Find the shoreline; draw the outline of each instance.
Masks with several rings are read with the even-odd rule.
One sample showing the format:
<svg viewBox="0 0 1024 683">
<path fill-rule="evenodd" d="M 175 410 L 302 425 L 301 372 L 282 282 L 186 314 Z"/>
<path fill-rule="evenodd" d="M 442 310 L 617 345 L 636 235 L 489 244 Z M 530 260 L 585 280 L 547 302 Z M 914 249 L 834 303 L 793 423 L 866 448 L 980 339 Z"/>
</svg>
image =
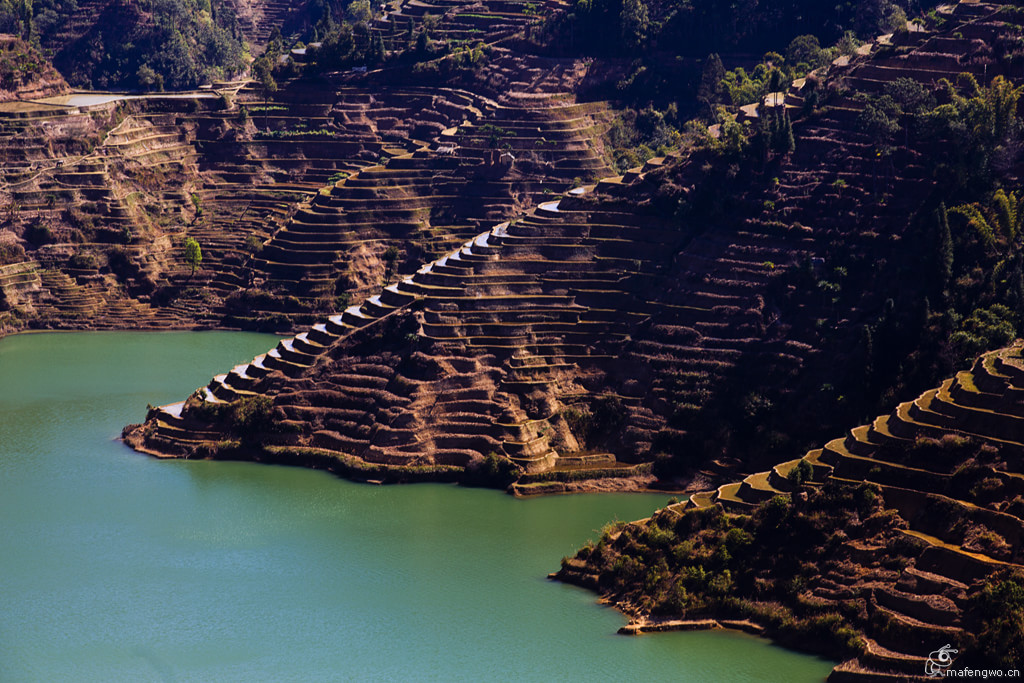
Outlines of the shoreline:
<svg viewBox="0 0 1024 683">
<path fill-rule="evenodd" d="M 766 626 L 748 618 L 741 619 L 716 617 L 711 614 L 688 618 L 653 618 L 636 610 L 630 603 L 621 601 L 601 592 L 597 584 L 597 576 L 574 572 L 567 572 L 564 567 L 558 571 L 547 574 L 549 580 L 579 587 L 597 594 L 597 603 L 615 609 L 629 621 L 616 631 L 617 635 L 637 636 L 649 633 L 658 633 L 682 631 L 730 630 L 743 632 L 766 640 L 779 647 L 789 650 L 822 657 L 834 663 L 834 669 L 850 662 L 844 662 L 841 656 L 823 652 L 800 648 L 791 643 L 772 635 Z"/>
<path fill-rule="evenodd" d="M 720 630 L 735 630 L 758 636 L 765 637 L 765 627 L 748 619 L 739 620 L 733 619 L 717 619 L 711 618 L 697 619 L 652 620 L 644 618 L 639 618 L 618 629 L 617 633 L 623 635 L 640 635 L 646 633 L 653 633 L 677 631 Z"/>
<path fill-rule="evenodd" d="M 247 462 L 319 470 L 353 482 L 377 485 L 428 483 L 451 483 L 461 485 L 465 469 L 442 465 L 430 466 L 421 469 L 371 463 L 354 456 L 330 453 L 312 448 L 300 449 L 278 448 L 257 453 L 240 450 L 224 451 L 216 450 L 200 455 L 167 452 L 148 447 L 138 435 L 143 424 L 130 424 L 124 428 L 118 440 L 137 453 L 159 460 L 198 460 Z M 514 482 L 505 488 L 481 486 L 475 488 L 489 488 L 523 500 L 555 495 L 617 493 L 665 494 L 671 496 L 690 496 L 684 487 L 663 488 L 657 486 L 658 481 L 649 475 L 619 478 L 603 478 L 566 482 L 544 482 L 540 484 L 518 484 Z M 521 491 L 525 486 L 530 487 L 528 494 Z"/>
<path fill-rule="evenodd" d="M 607 477 L 567 482 L 560 481 L 525 484 L 512 483 L 505 491 L 518 499 L 527 499 L 555 495 L 570 495 L 580 493 L 631 493 L 664 494 L 670 496 L 687 496 L 692 495 L 683 487 L 662 488 L 658 486 L 659 481 L 649 476 L 633 476 L 635 477 L 612 478 Z"/>
<path fill-rule="evenodd" d="M 189 332 L 250 332 L 258 334 L 265 334 L 278 337 L 287 336 L 287 333 L 265 332 L 236 327 L 208 326 L 196 326 L 194 327 L 159 327 L 93 328 L 26 328 L 9 331 L 0 330 L 0 339 L 22 335 L 49 334 L 69 334 L 92 333 L 106 334 L 115 333 L 166 333 Z"/>
</svg>

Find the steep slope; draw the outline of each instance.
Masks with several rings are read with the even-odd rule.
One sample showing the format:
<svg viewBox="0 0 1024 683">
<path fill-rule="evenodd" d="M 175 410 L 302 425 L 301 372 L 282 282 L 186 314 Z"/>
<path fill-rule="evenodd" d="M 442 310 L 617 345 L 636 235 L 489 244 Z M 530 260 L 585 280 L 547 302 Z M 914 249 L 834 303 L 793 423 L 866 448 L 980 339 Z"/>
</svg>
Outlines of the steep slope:
<svg viewBox="0 0 1024 683">
<path fill-rule="evenodd" d="M 495 453 L 529 473 L 520 483 L 605 475 L 610 467 L 658 461 L 660 476 L 705 469 L 706 476 L 729 471 L 738 457 L 768 463 L 792 446 L 848 419 L 812 387 L 844 387 L 858 365 L 854 347 L 864 325 L 885 331 L 884 321 L 927 305 L 929 264 L 912 245 L 922 231 L 914 215 L 929 213 L 941 179 L 926 171 L 945 139 L 908 138 L 898 152 L 881 154 L 878 141 L 858 130 L 873 97 L 846 89 L 856 78 L 875 90 L 896 76 L 879 74 L 894 52 L 925 85 L 956 75 L 959 62 L 929 56 L 962 28 L 973 30 L 979 41 L 999 42 L 1007 29 L 999 6 L 970 4 L 950 10 L 943 25 L 884 38 L 820 75 L 818 102 L 793 126 L 795 152 L 736 155 L 715 145 L 692 150 L 679 160 L 654 158 L 645 166 L 544 204 L 519 218 L 483 231 L 452 253 L 424 264 L 343 313 L 329 317 L 250 364 L 218 377 L 191 402 L 154 415 L 134 441 L 152 452 L 211 453 L 235 431 L 219 407 L 204 411 L 200 403 L 267 398 L 263 442 L 241 444 L 258 458 L 259 447 L 313 449 L 329 460 L 356 457 L 379 466 L 445 465 L 468 467 Z M 487 202 L 504 195 L 498 215 L 513 208 L 505 181 L 501 149 L 547 173 L 587 171 L 594 151 L 575 142 L 588 125 L 581 105 L 537 107 L 526 117 L 511 97 L 537 103 L 513 91 L 504 102 L 483 102 L 463 108 L 475 118 L 441 133 L 434 144 L 359 171 L 303 207 L 266 244 L 255 263 L 269 281 L 308 297 L 324 297 L 346 263 L 335 255 L 388 234 L 441 225 L 434 211 L 453 207 L 486 229 Z M 431 406 L 453 402 L 446 375 L 455 375 L 476 403 L 455 401 L 459 420 L 444 418 Z M 983 72 L 1012 72 L 1014 61 L 966 59 L 964 67 Z M 355 327 L 396 355 L 388 363 L 368 352 L 374 345 L 348 339 Z M 549 138 L 568 142 L 553 166 L 537 153 Z M 806 103 L 807 89 L 795 83 L 788 102 L 795 117 Z M 755 132 L 770 113 L 742 110 Z M 484 177 L 471 192 L 473 175 L 496 165 L 499 173 Z M 389 325 L 401 330 L 401 339 L 382 334 Z M 381 365 L 395 367 L 394 375 L 371 369 Z M 348 411 L 329 420 L 330 410 Z"/>
<path fill-rule="evenodd" d="M 218 91 L 145 96 L 85 95 L 9 104 L 3 109 L 6 216 L 3 239 L 13 245 L 0 263 L 35 272 L 44 267 L 52 276 L 5 289 L 5 321 L 14 326 L 69 327 L 226 325 L 285 330 L 366 298 L 398 273 L 412 273 L 424 257 L 436 257 L 526 204 L 607 170 L 592 137 L 602 134 L 610 115 L 604 104 L 573 105 L 571 97 L 553 87 L 570 84 L 580 71 L 570 59 L 560 68 L 569 76 L 522 84 L 532 91 L 503 94 L 499 101 L 458 87 L 380 85 L 377 75 L 348 74 L 290 82 L 269 98 L 254 84 L 220 84 Z M 186 235 L 200 241 L 203 265 L 194 275 L 182 260 L 180 243 Z M 495 69 L 508 71 L 519 58 L 513 55 L 495 61 Z M 121 315 L 153 307 L 161 309 L 160 314 Z M 516 151 L 503 162 L 499 146 Z"/>
<path fill-rule="evenodd" d="M 1020 641 L 1020 632 L 995 633 L 998 609 L 986 614 L 981 608 L 988 595 L 1006 580 L 1019 582 L 1024 564 L 1024 464 L 1023 341 L 980 357 L 971 368 L 883 416 L 793 460 L 656 513 L 654 517 L 619 528 L 565 562 L 557 578 L 595 588 L 618 603 L 641 623 L 669 618 L 752 618 L 785 643 L 847 658 L 829 680 L 879 680 L 881 675 L 923 674 L 926 655 L 947 642 L 959 650 L 958 662 L 991 667 Z"/>
<path fill-rule="evenodd" d="M 216 449 L 215 439 L 180 432 L 177 443 L 161 425 L 210 416 L 202 405 L 235 400 L 254 401 L 257 393 L 274 397 L 265 433 L 290 431 L 273 438 L 273 447 L 313 448 L 325 458 L 353 456 L 370 463 L 404 466 L 438 464 L 465 467 L 497 452 L 529 471 L 618 467 L 612 453 L 584 452 L 562 414 L 562 400 L 586 403 L 614 362 L 614 352 L 644 306 L 639 287 L 657 271 L 656 248 L 677 238 L 652 217 L 617 211 L 591 212 L 568 199 L 541 205 L 533 215 L 492 228 L 340 315 L 333 316 L 247 365 L 217 378 L 192 401 L 160 411 L 138 434 L 145 449 L 190 454 L 195 444 Z M 611 402 L 638 420 L 649 419 L 638 397 L 607 395 Z M 217 433 L 216 424 L 196 430 L 205 436 Z M 623 234 L 635 238 L 631 248 Z"/>
<path fill-rule="evenodd" d="M 31 99 L 60 94 L 68 90 L 67 84 L 59 73 L 28 43 L 14 36 L 0 35 L 0 102 L 21 99 Z"/>
</svg>

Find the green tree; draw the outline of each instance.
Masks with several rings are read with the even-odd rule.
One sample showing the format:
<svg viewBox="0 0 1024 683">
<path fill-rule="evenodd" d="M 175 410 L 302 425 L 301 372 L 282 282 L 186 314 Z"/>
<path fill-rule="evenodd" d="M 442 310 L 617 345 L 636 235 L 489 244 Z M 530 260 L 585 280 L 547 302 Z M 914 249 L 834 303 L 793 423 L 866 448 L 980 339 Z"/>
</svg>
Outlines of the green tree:
<svg viewBox="0 0 1024 683">
<path fill-rule="evenodd" d="M 144 64 L 136 71 L 136 80 L 140 88 L 145 91 L 163 91 L 163 75 L 156 73 L 148 64 Z"/>
<path fill-rule="evenodd" d="M 200 265 L 203 259 L 201 248 L 199 242 L 193 238 L 189 237 L 185 239 L 184 248 L 184 254 L 186 263 L 191 267 L 190 279 L 193 276 L 196 270 Z"/>
<path fill-rule="evenodd" d="M 722 61 L 717 53 L 711 53 L 705 61 L 697 97 L 701 104 L 708 108 L 709 120 L 713 119 L 715 114 L 715 104 L 722 103 L 726 92 L 723 82 L 726 74 Z"/>
<path fill-rule="evenodd" d="M 825 61 L 824 57 L 828 53 L 824 53 L 817 37 L 813 35 L 804 35 L 798 36 L 791 41 L 786 51 L 786 61 L 794 66 L 803 63 L 812 69 L 822 65 Z"/>
<path fill-rule="evenodd" d="M 626 46 L 630 48 L 636 48 L 646 43 L 649 23 L 649 15 L 647 6 L 643 0 L 623 0 L 620 16 L 621 36 Z"/>
<path fill-rule="evenodd" d="M 858 128 L 867 134 L 878 157 L 886 157 L 893 152 L 892 144 L 893 138 L 900 129 L 898 119 L 900 112 L 894 100 L 887 94 L 867 103 L 858 117 Z"/>
<path fill-rule="evenodd" d="M 22 26 L 21 37 L 27 41 L 31 40 L 33 36 L 33 11 L 32 0 L 16 0 L 15 7 Z"/>
<path fill-rule="evenodd" d="M 430 37 L 427 29 L 424 25 L 419 32 L 416 39 L 414 48 L 417 53 L 422 55 L 427 53 L 430 48 Z"/>
<path fill-rule="evenodd" d="M 771 137 L 772 135 L 771 145 L 774 152 L 784 155 L 791 153 L 795 150 L 795 140 L 788 111 L 785 107 L 777 107 L 773 116 Z M 781 112 L 777 111 L 781 108 Z"/>
<path fill-rule="evenodd" d="M 355 0 L 348 5 L 347 11 L 353 18 L 355 22 L 359 22 L 368 23 L 372 20 L 373 16 L 369 0 Z"/>
<path fill-rule="evenodd" d="M 944 79 L 940 83 L 945 88 L 944 98 L 947 102 L 931 110 L 923 119 L 925 132 L 932 142 L 941 144 L 941 164 L 945 167 L 939 175 L 946 180 L 947 192 L 965 189 L 978 193 L 991 190 L 995 176 L 1004 172 L 1015 163 L 1015 149 L 1019 148 L 1020 120 L 1016 112 L 1024 87 L 1014 87 L 1012 83 L 1001 76 L 994 78 L 988 87 L 981 87 L 971 74 L 960 74 L 956 86 Z"/>
<path fill-rule="evenodd" d="M 967 652 L 966 661 L 978 667 L 1017 667 L 1024 656 L 1024 575 L 1016 572 L 1002 581 L 988 581 L 980 591 L 971 596 L 967 611 L 980 626 L 976 636 L 978 646 Z"/>
<path fill-rule="evenodd" d="M 983 243 L 988 247 L 993 247 L 1005 253 L 1013 252 L 1018 250 L 1024 219 L 1019 193 L 1015 192 L 1006 193 L 1002 188 L 993 193 L 987 205 L 976 202 L 955 207 L 948 211 L 963 217 L 967 222 L 967 226 L 976 232 Z"/>
<path fill-rule="evenodd" d="M 813 467 L 806 459 L 801 459 L 793 469 L 792 468 L 786 478 L 797 487 L 801 487 L 806 482 L 811 480 L 813 476 Z"/>
<path fill-rule="evenodd" d="M 398 257 L 400 252 L 396 246 L 392 245 L 386 249 L 383 255 L 383 259 L 385 263 L 385 285 L 389 284 L 394 274 Z"/>
<path fill-rule="evenodd" d="M 955 357 L 954 361 L 959 365 L 966 366 L 977 356 L 986 351 L 1006 345 L 1016 336 L 1018 325 L 1017 316 L 1008 308 L 1000 303 L 986 308 L 975 309 L 970 317 L 963 320 L 958 329 L 949 337 L 949 345 Z"/>
<path fill-rule="evenodd" d="M 273 75 L 273 65 L 265 54 L 264 55 L 254 61 L 251 68 L 252 77 L 259 82 L 260 86 L 263 91 L 265 100 L 273 93 L 277 91 L 278 87 Z"/>
<path fill-rule="evenodd" d="M 886 84 L 882 94 L 890 96 L 904 114 L 921 114 L 935 108 L 935 97 L 929 89 L 918 80 L 907 77 L 900 77 Z"/>
<path fill-rule="evenodd" d="M 774 93 L 783 91 L 786 85 L 786 78 L 784 73 L 778 68 L 772 68 L 769 73 L 767 83 L 767 93 Z"/>
<path fill-rule="evenodd" d="M 197 218 L 203 216 L 203 209 L 201 199 L 199 195 L 195 193 L 191 193 L 190 200 L 194 208 L 195 214 Z"/>
</svg>

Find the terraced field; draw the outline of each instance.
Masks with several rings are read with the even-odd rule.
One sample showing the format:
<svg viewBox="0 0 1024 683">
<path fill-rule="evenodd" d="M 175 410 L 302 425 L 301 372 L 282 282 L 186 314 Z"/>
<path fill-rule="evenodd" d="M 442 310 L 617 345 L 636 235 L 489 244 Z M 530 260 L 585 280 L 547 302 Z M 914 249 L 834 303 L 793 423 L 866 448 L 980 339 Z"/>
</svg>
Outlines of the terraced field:
<svg viewBox="0 0 1024 683">
<path fill-rule="evenodd" d="M 1020 456 L 1024 449 L 1024 393 L 1024 341 L 1014 345 L 979 357 L 970 371 L 962 372 L 893 411 L 795 459 L 718 488 L 714 493 L 693 495 L 680 512 L 722 506 L 730 515 L 749 515 L 767 501 L 832 484 L 854 488 L 867 483 L 879 493 L 884 508 L 899 518 L 893 528 L 904 536 L 902 568 L 892 569 L 893 547 L 851 537 L 822 564 L 820 574 L 808 584 L 800 599 L 824 613 L 832 609 L 849 615 L 848 604 L 861 604 L 866 611 L 852 621 L 866 634 L 859 657 L 838 665 L 836 680 L 879 680 L 879 675 L 917 674 L 936 639 L 955 643 L 964 641 L 962 614 L 980 582 L 1005 569 L 1024 568 L 1021 543 L 1024 528 L 1018 496 L 1024 489 L 1024 470 Z M 562 571 L 567 580 L 583 581 L 588 569 L 584 564 Z M 803 462 L 809 478 L 801 482 L 792 476 Z"/>
<path fill-rule="evenodd" d="M 858 332 L 925 297 L 913 217 L 944 188 L 929 146 L 903 118 L 884 145 L 862 125 L 870 97 L 914 80 L 935 94 L 940 82 L 1024 77 L 1005 3 L 968 1 L 940 7 L 930 19 L 872 41 L 754 105 L 730 112 L 751 133 L 769 108 L 785 107 L 793 121 L 794 151 L 736 159 L 707 139 L 612 177 L 605 145 L 616 116 L 613 102 L 580 101 L 575 94 L 595 75 L 588 61 L 526 53 L 534 27 L 563 4 L 517 1 L 406 0 L 373 7 L 372 30 L 390 50 L 403 49 L 421 29 L 458 47 L 482 50 L 480 68 L 457 70 L 444 55 L 416 70 L 402 66 L 301 77 L 268 94 L 257 82 L 218 83 L 212 91 L 75 106 L 25 100 L 0 104 L 0 244 L 12 244 L 0 269 L 0 326 L 88 328 L 240 327 L 290 333 L 271 350 L 216 376 L 184 401 L 157 408 L 124 435 L 135 448 L 158 456 L 246 458 L 319 467 L 370 480 L 467 479 L 529 493 L 586 480 L 639 489 L 671 458 L 710 488 L 659 514 L 677 520 L 758 520 L 777 508 L 864 496 L 879 508 L 849 512 L 817 577 L 786 595 L 818 617 L 836 614 L 865 636 L 855 655 L 835 669 L 835 681 L 920 673 L 926 652 L 964 636 L 967 608 L 982 582 L 1021 565 L 1024 428 L 1024 343 L 984 355 L 967 371 L 796 459 L 784 437 L 851 423 L 814 404 L 849 373 Z M 256 44 L 297 17 L 293 5 L 235 1 L 243 32 Z M 562 577 L 594 587 L 606 569 L 590 555 L 567 562 Z M 64 28 L 66 40 L 84 34 L 97 4 L 86 2 Z M 186 236 L 202 244 L 203 261 L 195 273 L 181 257 Z M 617 553 L 650 529 L 655 520 L 608 540 Z M 826 424 L 805 424 L 808 409 Z"/>
<path fill-rule="evenodd" d="M 263 114 L 263 131 L 289 125 L 290 116 L 318 116 L 373 136 L 380 156 L 303 202 L 282 228 L 274 231 L 248 266 L 269 288 L 293 293 L 292 304 L 262 311 L 256 303 L 248 315 L 283 315 L 302 325 L 337 292 L 339 279 L 357 283 L 345 313 L 329 315 L 252 366 L 215 379 L 205 395 L 211 400 L 234 400 L 244 391 L 275 396 L 278 420 L 305 425 L 290 443 L 353 455 L 375 463 L 477 462 L 490 453 L 504 454 L 530 473 L 650 460 L 663 443 L 683 440 L 691 427 L 670 417 L 683 404 L 698 412 L 740 368 L 756 364 L 768 376 L 796 379 L 815 355 L 815 338 L 781 316 L 768 297 L 772 279 L 827 254 L 840 234 L 845 248 L 873 259 L 885 246 L 861 228 L 885 225 L 898 232 L 934 180 L 913 171 L 920 152 L 907 148 L 906 173 L 885 180 L 885 202 L 871 201 L 880 193 L 876 157 L 854 124 L 864 102 L 848 93 L 794 127 L 798 152 L 783 162 L 770 207 L 752 213 L 739 226 L 681 226 L 632 199 L 658 186 L 675 159 L 654 158 L 642 168 L 577 189 L 556 201 L 542 201 L 544 191 L 600 173 L 605 167 L 588 139 L 602 130 L 602 110 L 595 105 L 566 104 L 558 95 L 512 91 L 497 100 L 461 91 L 418 91 L 400 88 L 371 96 L 341 93 L 330 115 L 325 105 L 294 102 Z M 425 354 L 447 369 L 447 357 L 472 358 L 459 389 L 473 389 L 480 413 L 460 423 L 437 422 L 430 396 L 440 389 L 399 374 L 402 402 L 385 401 L 385 418 L 366 405 L 362 423 L 331 430 L 309 417 L 319 406 L 293 411 L 291 385 L 329 376 L 331 364 L 346 363 L 340 350 L 354 327 L 372 331 L 379 320 L 404 319 L 410 344 L 394 348 L 403 359 Z M 851 60 L 838 60 L 824 77 L 870 88 L 887 79 L 878 71 L 895 39 L 885 36 Z M 900 36 L 901 60 L 934 63 L 927 77 L 955 77 L 956 63 L 929 57 L 943 39 L 923 30 Z M 620 425 L 615 440 L 603 439 L 577 419 L 600 403 L 612 405 Z M 724 491 L 731 505 L 773 494 L 767 474 Z M 957 7 L 948 13 L 960 23 L 942 28 L 948 34 L 961 25 L 984 27 L 996 11 Z M 416 104 L 419 116 L 406 125 L 405 150 L 383 140 L 414 107 L 401 111 L 396 101 Z M 802 319 L 829 318 L 828 302 L 805 301 Z M 385 262 L 385 245 L 397 245 L 403 262 Z M 399 413 L 410 427 L 398 434 L 386 428 Z M 787 107 L 801 107 L 801 83 L 787 96 Z M 522 205 L 540 201 L 533 210 L 505 223 Z M 859 305 L 880 306 L 868 290 Z M 821 205 L 831 206 L 828 222 L 822 220 Z M 439 445 L 428 433 L 448 434 Z"/>
<path fill-rule="evenodd" d="M 562 92 L 504 93 L 498 101 L 460 89 L 410 86 L 312 86 L 299 82 L 268 99 L 252 84 L 220 84 L 218 93 L 199 93 L 195 101 L 176 96 L 103 101 L 86 106 L 34 105 L 0 112 L 6 134 L 5 165 L 10 225 L 45 224 L 51 232 L 46 250 L 33 256 L 52 269 L 66 271 L 63 261 L 79 254 L 77 278 L 101 279 L 132 310 L 163 309 L 140 317 L 156 326 L 224 325 L 282 329 L 316 320 L 315 314 L 332 309 L 339 294 L 356 304 L 376 291 L 398 272 L 411 273 L 424 258 L 435 257 L 548 193 L 608 172 L 593 139 L 605 129 L 610 114 L 603 103 L 577 105 Z M 105 327 L 126 324 L 130 318 L 96 316 L 109 307 L 102 302 L 61 312 L 45 305 L 33 306 L 29 295 L 21 312 L 48 326 Z M 176 253 L 185 235 L 198 240 L 203 248 L 203 266 L 194 275 Z M 125 252 L 131 267 L 119 274 L 107 263 L 113 249 Z M 46 282 L 34 298 L 59 300 L 70 288 L 48 292 Z M 493 137 L 497 129 L 503 147 L 516 151 L 504 158 Z M 388 247 L 397 248 L 402 258 L 382 259 Z"/>
</svg>

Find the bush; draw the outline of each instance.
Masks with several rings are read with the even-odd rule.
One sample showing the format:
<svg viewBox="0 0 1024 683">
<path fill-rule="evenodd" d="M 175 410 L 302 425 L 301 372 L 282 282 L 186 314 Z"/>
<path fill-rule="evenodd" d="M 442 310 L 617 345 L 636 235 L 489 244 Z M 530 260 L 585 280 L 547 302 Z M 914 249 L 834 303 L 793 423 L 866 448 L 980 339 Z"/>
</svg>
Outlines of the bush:
<svg viewBox="0 0 1024 683">
<path fill-rule="evenodd" d="M 1024 658 L 1024 576 L 1018 572 L 997 580 L 990 580 L 971 597 L 967 612 L 974 624 L 978 625 L 976 646 L 967 651 L 966 662 L 977 666 L 1009 668 L 1017 667 Z"/>
<path fill-rule="evenodd" d="M 813 475 L 813 467 L 806 459 L 801 459 L 793 469 L 787 474 L 787 479 L 797 487 L 801 486 L 812 479 Z"/>
<path fill-rule="evenodd" d="M 39 221 L 35 221 L 25 228 L 24 238 L 34 246 L 38 247 L 52 243 L 56 240 L 53 230 L 48 226 Z"/>
<path fill-rule="evenodd" d="M 24 248 L 19 244 L 11 242 L 12 243 L 0 243 L 0 265 L 21 262 L 24 258 Z"/>
<path fill-rule="evenodd" d="M 273 401 L 269 396 L 259 395 L 240 399 L 233 403 L 227 417 L 229 425 L 233 432 L 245 441 L 254 440 L 262 433 L 270 430 L 273 424 L 272 417 Z"/>
<path fill-rule="evenodd" d="M 73 269 L 84 270 L 92 270 L 98 268 L 98 262 L 96 256 L 90 253 L 83 253 L 79 252 L 71 256 L 68 262 L 68 266 Z"/>
<path fill-rule="evenodd" d="M 263 243 L 257 235 L 252 234 L 247 236 L 244 245 L 245 251 L 252 255 L 259 255 L 262 251 L 263 247 Z"/>
<path fill-rule="evenodd" d="M 489 453 L 480 461 L 471 462 L 467 468 L 461 481 L 462 485 L 492 488 L 505 488 L 520 478 L 524 472 L 522 468 L 506 457 L 493 453 Z"/>
</svg>

